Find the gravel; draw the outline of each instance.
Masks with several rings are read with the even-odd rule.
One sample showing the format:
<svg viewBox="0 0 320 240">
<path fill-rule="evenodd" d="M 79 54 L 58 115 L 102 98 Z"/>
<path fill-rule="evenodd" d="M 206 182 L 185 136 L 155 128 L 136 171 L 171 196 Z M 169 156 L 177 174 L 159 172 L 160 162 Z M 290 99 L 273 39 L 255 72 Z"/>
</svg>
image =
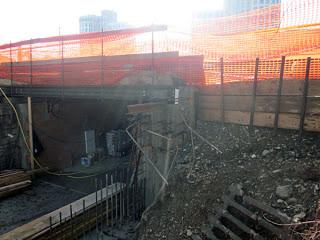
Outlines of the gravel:
<svg viewBox="0 0 320 240">
<path fill-rule="evenodd" d="M 207 222 L 208 215 L 214 213 L 213 208 L 222 205 L 221 198 L 231 184 L 240 182 L 247 194 L 279 210 L 298 221 L 314 219 L 316 204 L 319 198 L 320 162 L 320 139 L 317 134 L 306 133 L 300 142 L 297 131 L 279 130 L 276 134 L 273 129 L 261 128 L 255 128 L 251 135 L 246 126 L 233 125 L 229 124 L 224 126 L 215 123 L 199 122 L 197 131 L 204 137 L 220 149 L 224 154 L 219 154 L 201 140 L 195 137 L 195 147 L 196 159 L 192 163 L 192 144 L 185 144 L 180 152 L 170 184 L 164 201 L 159 203 L 149 212 L 147 221 L 142 224 L 139 230 L 139 239 L 145 240 L 160 239 L 170 239 L 174 240 L 199 238 L 205 239 L 201 234 L 200 228 L 202 224 Z M 277 190 L 284 186 L 288 190 L 284 196 L 277 195 Z M 191 166 L 193 170 L 189 175 Z"/>
</svg>

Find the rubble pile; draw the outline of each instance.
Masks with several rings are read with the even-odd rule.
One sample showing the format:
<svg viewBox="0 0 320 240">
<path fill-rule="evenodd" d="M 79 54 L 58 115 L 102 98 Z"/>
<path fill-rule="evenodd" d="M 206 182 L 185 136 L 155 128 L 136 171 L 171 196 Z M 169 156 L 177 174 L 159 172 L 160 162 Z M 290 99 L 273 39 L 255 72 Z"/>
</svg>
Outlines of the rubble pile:
<svg viewBox="0 0 320 240">
<path fill-rule="evenodd" d="M 163 202 L 159 202 L 148 214 L 148 219 L 140 226 L 139 239 L 193 239 L 197 240 L 206 239 L 201 232 L 201 225 L 207 221 L 209 215 L 214 214 L 214 209 L 223 203 L 221 199 L 231 184 L 241 184 L 249 196 L 261 201 L 286 214 L 294 222 L 314 220 L 316 206 L 319 199 L 320 181 L 320 139 L 318 135 L 313 133 L 305 133 L 301 140 L 297 131 L 280 130 L 276 133 L 273 129 L 261 128 L 256 128 L 250 133 L 248 127 L 236 125 L 225 125 L 224 127 L 217 123 L 199 122 L 196 131 L 201 134 L 204 138 L 221 150 L 222 155 L 198 137 L 194 136 L 194 145 L 195 157 L 193 161 L 192 146 L 191 141 L 180 149 L 179 154 L 166 196 Z"/>
</svg>

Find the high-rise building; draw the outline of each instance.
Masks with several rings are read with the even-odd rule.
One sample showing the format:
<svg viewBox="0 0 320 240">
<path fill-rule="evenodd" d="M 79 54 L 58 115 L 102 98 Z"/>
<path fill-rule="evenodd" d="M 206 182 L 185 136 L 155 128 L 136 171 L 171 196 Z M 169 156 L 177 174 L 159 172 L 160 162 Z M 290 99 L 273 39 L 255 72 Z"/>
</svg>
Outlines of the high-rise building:
<svg viewBox="0 0 320 240">
<path fill-rule="evenodd" d="M 80 33 L 92 32 L 107 31 L 114 30 L 118 30 L 130 27 L 127 23 L 119 22 L 118 23 L 117 17 L 117 13 L 113 11 L 109 10 L 104 10 L 101 12 L 101 16 L 94 15 L 90 15 L 82 16 L 79 19 Z"/>
<path fill-rule="evenodd" d="M 238 13 L 245 12 L 253 10 L 260 8 L 264 8 L 281 2 L 281 0 L 225 0 L 224 3 L 224 15 L 226 16 L 233 15 Z"/>
<path fill-rule="evenodd" d="M 85 16 L 81 16 L 79 19 L 80 33 L 93 32 L 101 31 L 101 20 L 100 16 L 92 15 L 87 15 Z"/>
<path fill-rule="evenodd" d="M 225 16 L 229 16 L 245 12 L 251 11 L 256 9 L 263 8 L 276 4 L 281 3 L 281 0 L 224 0 L 224 6 L 223 10 L 206 11 L 202 11 L 196 14 L 195 17 L 200 20 L 203 19 L 211 19 Z"/>
<path fill-rule="evenodd" d="M 102 11 L 101 12 L 101 19 L 103 27 L 105 25 L 111 24 L 109 23 L 114 23 L 118 21 L 117 18 L 117 13 L 111 10 L 104 10 Z"/>
</svg>

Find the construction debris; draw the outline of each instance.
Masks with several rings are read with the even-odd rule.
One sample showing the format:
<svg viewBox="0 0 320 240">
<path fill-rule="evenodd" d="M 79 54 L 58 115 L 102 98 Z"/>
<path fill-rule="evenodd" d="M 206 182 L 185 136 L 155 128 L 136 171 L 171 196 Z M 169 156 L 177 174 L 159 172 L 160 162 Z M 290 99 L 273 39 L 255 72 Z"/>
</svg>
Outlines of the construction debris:
<svg viewBox="0 0 320 240">
<path fill-rule="evenodd" d="M 164 202 L 157 204 L 148 215 L 148 219 L 140 230 L 139 239 L 144 240 L 173 239 L 177 240 L 194 239 L 208 239 L 202 232 L 203 223 L 208 223 L 209 216 L 217 216 L 215 209 L 219 209 L 224 201 L 220 196 L 228 195 L 226 186 L 239 183 L 244 187 L 238 190 L 239 194 L 244 190 L 245 196 L 265 203 L 265 205 L 283 213 L 299 224 L 305 221 L 314 221 L 314 215 L 319 195 L 319 184 L 316 180 L 315 173 L 311 178 L 308 169 L 319 169 L 320 165 L 319 142 L 317 134 L 306 134 L 301 142 L 296 131 L 280 131 L 276 133 L 271 129 L 256 128 L 251 135 L 248 127 L 228 124 L 222 126 L 218 123 L 198 122 L 197 132 L 219 148 L 223 150 L 223 154 L 219 154 L 199 138 L 194 138 L 195 161 L 192 160 L 193 148 L 191 141 L 182 147 L 177 158 L 172 177 L 168 179 L 169 185 Z M 296 230 L 301 234 L 308 225 L 303 224 L 297 230 L 290 227 L 288 235 L 296 237 Z M 285 223 L 280 219 L 275 219 L 267 214 L 266 218 L 277 223 Z M 192 173 L 188 178 L 190 165 L 194 165 Z"/>
<path fill-rule="evenodd" d="M 18 192 L 23 189 L 28 188 L 31 184 L 31 178 L 29 173 L 25 171 L 21 170 L 5 170 L 7 171 L 2 171 L 0 174 L 0 199 L 8 196 Z"/>
<path fill-rule="evenodd" d="M 281 239 L 289 239 L 288 231 L 282 226 L 278 226 L 281 224 L 288 224 L 291 220 L 289 217 L 273 208 L 266 205 L 248 196 L 244 195 L 240 185 L 238 183 L 236 188 L 229 188 L 230 194 L 223 197 L 223 201 L 224 203 L 223 208 L 218 208 L 215 210 L 216 214 L 209 216 L 209 224 L 202 226 L 202 231 L 210 240 L 227 239 L 234 239 L 238 240 L 243 239 L 272 239 L 276 238 Z M 277 221 L 278 225 L 273 225 L 269 218 Z"/>
</svg>

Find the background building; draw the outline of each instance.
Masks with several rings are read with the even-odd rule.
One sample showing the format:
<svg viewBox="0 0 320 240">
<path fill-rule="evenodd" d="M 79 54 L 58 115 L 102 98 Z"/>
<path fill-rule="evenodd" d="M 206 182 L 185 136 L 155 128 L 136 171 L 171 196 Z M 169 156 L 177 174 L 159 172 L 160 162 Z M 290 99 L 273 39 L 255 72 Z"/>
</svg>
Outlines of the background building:
<svg viewBox="0 0 320 240">
<path fill-rule="evenodd" d="M 264 8 L 272 5 L 275 4 L 281 3 L 281 0 L 224 0 L 224 7 L 222 10 L 204 11 L 198 12 L 194 17 L 200 20 L 203 19 L 211 19 L 225 16 L 229 16 L 234 15 L 239 13 L 251 11 L 260 8 Z"/>
<path fill-rule="evenodd" d="M 113 11 L 109 10 L 103 10 L 101 13 L 101 21 L 103 26 L 106 26 L 111 23 L 115 23 L 118 22 L 117 15 L 117 13 Z"/>
<path fill-rule="evenodd" d="M 253 10 L 260 8 L 268 7 L 268 6 L 279 3 L 282 1 L 280 0 L 225 0 L 224 3 L 224 14 L 225 16 L 232 15 L 243 12 L 245 12 Z"/>
<path fill-rule="evenodd" d="M 94 32 L 101 31 L 101 20 L 99 16 L 93 15 L 88 15 L 84 16 L 81 16 L 79 19 L 80 33 L 90 32 Z"/>
<path fill-rule="evenodd" d="M 118 30 L 130 27 L 127 23 L 122 22 L 118 22 L 117 17 L 117 13 L 114 11 L 108 10 L 104 10 L 101 12 L 101 16 L 93 15 L 80 16 L 79 21 L 80 33 L 90 32 L 94 32 L 114 30 Z"/>
</svg>

